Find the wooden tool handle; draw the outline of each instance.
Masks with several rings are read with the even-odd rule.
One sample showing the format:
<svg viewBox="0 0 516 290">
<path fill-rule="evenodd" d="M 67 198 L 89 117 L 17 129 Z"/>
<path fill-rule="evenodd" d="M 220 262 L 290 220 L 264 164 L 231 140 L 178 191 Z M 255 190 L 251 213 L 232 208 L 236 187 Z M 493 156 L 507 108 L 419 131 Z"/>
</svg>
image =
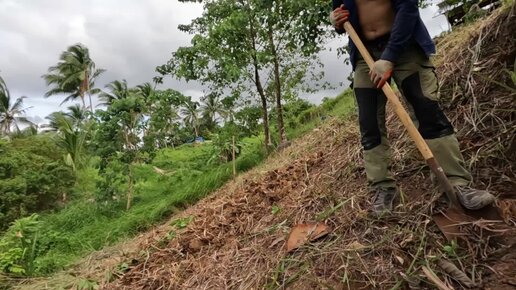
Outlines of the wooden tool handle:
<svg viewBox="0 0 516 290">
<path fill-rule="evenodd" d="M 382 88 L 383 91 L 387 98 L 394 106 L 394 110 L 401 120 L 401 121 L 405 126 L 410 136 L 414 141 L 419 150 L 423 156 L 425 160 L 433 158 L 433 154 L 426 143 L 422 137 L 398 98 L 388 83 L 386 83 Z M 346 31 L 350 36 L 354 43 L 357 47 L 367 64 L 370 69 L 372 69 L 375 62 L 364 45 L 360 39 L 358 35 L 352 26 L 349 22 L 345 22 L 344 27 Z"/>
<path fill-rule="evenodd" d="M 435 159 L 432 152 L 414 124 L 401 102 L 394 92 L 389 84 L 385 83 L 382 88 L 382 90 L 387 98 L 394 107 L 394 110 L 406 128 L 410 136 L 423 156 L 432 171 L 435 175 L 450 201 L 451 201 L 452 206 L 458 206 L 458 201 L 453 188 L 443 170 Z M 375 62 L 364 45 L 357 33 L 349 22 L 344 22 L 344 28 L 349 35 L 364 59 L 370 69 L 373 69 L 374 63 Z"/>
</svg>

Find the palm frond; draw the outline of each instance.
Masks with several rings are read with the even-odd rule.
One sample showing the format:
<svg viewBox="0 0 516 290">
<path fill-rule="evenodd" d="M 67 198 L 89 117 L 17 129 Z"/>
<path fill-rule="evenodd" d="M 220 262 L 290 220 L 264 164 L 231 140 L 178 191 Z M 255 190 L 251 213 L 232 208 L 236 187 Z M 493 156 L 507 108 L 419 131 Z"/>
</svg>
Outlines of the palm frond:
<svg viewBox="0 0 516 290">
<path fill-rule="evenodd" d="M 94 89 L 90 89 L 89 92 L 91 95 L 96 95 L 102 92 L 102 90 L 98 88 L 92 88 Z"/>
<path fill-rule="evenodd" d="M 58 87 L 51 89 L 44 94 L 44 97 L 47 98 L 51 96 L 59 94 L 63 94 L 66 93 L 64 90 Z"/>
<path fill-rule="evenodd" d="M 15 112 L 23 112 L 29 108 L 23 108 L 23 100 L 27 98 L 26 96 L 21 96 L 15 100 L 14 104 L 12 104 L 9 110 Z"/>
<path fill-rule="evenodd" d="M 65 103 L 69 101 L 72 101 L 77 99 L 80 98 L 79 94 L 77 93 L 79 92 L 72 94 L 67 96 L 60 104 L 60 106 Z"/>
<path fill-rule="evenodd" d="M 16 123 L 19 123 L 27 125 L 37 125 L 25 117 L 23 116 L 18 116 L 20 117 L 14 117 L 14 118 L 16 121 Z"/>
<path fill-rule="evenodd" d="M 91 74 L 91 78 L 95 79 L 107 70 L 103 69 L 96 69 L 92 75 Z"/>
<path fill-rule="evenodd" d="M 111 104 L 114 100 L 127 98 L 129 95 L 129 91 L 128 87 L 127 82 L 124 78 L 122 81 L 116 80 L 106 85 L 105 87 L 109 89 L 110 92 L 101 92 L 99 95 L 99 99 L 103 100 L 103 104 L 107 105 Z"/>
<path fill-rule="evenodd" d="M 64 102 L 70 101 L 82 96 L 83 96 L 84 90 L 88 90 L 90 94 L 93 92 L 94 86 L 94 79 L 106 70 L 100 69 L 95 69 L 95 64 L 90 58 L 88 48 L 81 43 L 77 43 L 69 47 L 60 54 L 58 63 L 48 69 L 48 73 L 42 76 L 45 80 L 50 89 L 45 93 L 45 97 L 61 94 L 68 94 L 68 96 Z M 86 84 L 89 86 L 85 88 L 84 81 L 88 78 Z M 89 76 L 89 71 L 95 71 Z M 100 91 L 94 91 L 97 93 Z"/>
<path fill-rule="evenodd" d="M 0 78 L 0 111 L 6 111 L 9 109 L 10 97 L 10 93 L 5 82 L 1 76 Z"/>
</svg>

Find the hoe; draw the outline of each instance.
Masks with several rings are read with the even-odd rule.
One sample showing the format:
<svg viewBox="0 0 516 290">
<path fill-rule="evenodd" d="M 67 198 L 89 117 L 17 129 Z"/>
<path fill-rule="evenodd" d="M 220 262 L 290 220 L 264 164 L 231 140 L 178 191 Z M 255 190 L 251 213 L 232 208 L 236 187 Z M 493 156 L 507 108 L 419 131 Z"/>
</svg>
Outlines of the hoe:
<svg viewBox="0 0 516 290">
<path fill-rule="evenodd" d="M 442 211 L 433 214 L 432 218 L 442 232 L 449 241 L 461 236 L 460 225 L 476 222 L 480 219 L 495 220 L 501 220 L 501 219 L 495 207 L 491 205 L 479 211 L 470 211 L 463 208 L 458 201 L 456 194 L 453 188 L 440 165 L 434 157 L 433 154 L 414 124 L 397 96 L 392 89 L 388 82 L 383 85 L 382 90 L 393 106 L 395 112 L 406 128 L 410 137 L 415 143 L 418 149 L 423 156 L 449 201 L 449 207 Z M 352 26 L 349 22 L 344 22 L 344 28 L 349 35 L 363 57 L 371 70 L 375 62 Z"/>
</svg>

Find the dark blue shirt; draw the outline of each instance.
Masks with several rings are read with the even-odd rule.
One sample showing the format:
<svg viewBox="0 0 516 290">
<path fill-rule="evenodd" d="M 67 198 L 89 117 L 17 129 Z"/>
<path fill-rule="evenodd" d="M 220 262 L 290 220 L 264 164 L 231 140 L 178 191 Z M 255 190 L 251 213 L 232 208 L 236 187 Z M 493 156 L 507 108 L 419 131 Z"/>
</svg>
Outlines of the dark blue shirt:
<svg viewBox="0 0 516 290">
<path fill-rule="evenodd" d="M 426 28 L 419 14 L 418 5 L 418 0 L 391 0 L 395 14 L 395 18 L 394 22 L 387 45 L 381 56 L 381 59 L 388 60 L 395 63 L 405 48 L 411 41 L 415 41 L 423 50 L 427 56 L 435 53 L 435 45 Z M 333 0 L 333 9 L 335 9 L 343 4 L 350 13 L 349 20 L 359 35 L 363 39 L 359 22 L 358 13 L 355 0 Z M 350 54 L 350 59 L 353 67 L 355 69 L 357 49 L 354 43 L 349 38 Z M 344 29 L 335 29 L 339 34 L 344 33 Z"/>
</svg>

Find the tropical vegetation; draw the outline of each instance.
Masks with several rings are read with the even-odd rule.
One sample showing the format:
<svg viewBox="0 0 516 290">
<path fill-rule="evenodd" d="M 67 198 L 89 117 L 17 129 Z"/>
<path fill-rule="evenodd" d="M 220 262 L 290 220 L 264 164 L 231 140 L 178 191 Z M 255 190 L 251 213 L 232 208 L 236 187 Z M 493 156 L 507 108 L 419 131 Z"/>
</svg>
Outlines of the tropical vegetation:
<svg viewBox="0 0 516 290">
<path fill-rule="evenodd" d="M 171 59 L 156 68 L 157 76 L 148 82 L 133 84 L 124 79 L 111 80 L 103 87 L 96 84 L 106 70 L 98 67 L 85 44 L 77 43 L 66 48 L 42 77 L 49 88 L 43 97 L 63 98 L 62 103 L 72 103 L 65 109 L 49 114 L 45 119 L 45 124 L 34 125 L 26 116 L 25 97 L 12 97 L 5 81 L 0 78 L 0 244 L 0 271 L 12 277 L 46 275 L 65 267 L 83 255 L 131 236 L 161 220 L 172 212 L 198 200 L 241 172 L 255 166 L 276 148 L 288 145 L 288 141 L 310 130 L 328 114 L 348 115 L 354 103 L 348 90 L 335 100 L 325 99 L 319 107 L 304 100 L 300 97 L 328 87 L 318 55 L 334 32 L 327 22 L 329 4 L 323 1 L 307 1 L 208 0 L 203 2 L 203 14 L 188 24 L 179 26 L 180 30 L 193 36 L 191 43 L 172 52 Z M 164 79 L 170 77 L 182 80 L 200 82 L 204 87 L 204 96 L 196 98 L 164 85 Z"/>
</svg>

